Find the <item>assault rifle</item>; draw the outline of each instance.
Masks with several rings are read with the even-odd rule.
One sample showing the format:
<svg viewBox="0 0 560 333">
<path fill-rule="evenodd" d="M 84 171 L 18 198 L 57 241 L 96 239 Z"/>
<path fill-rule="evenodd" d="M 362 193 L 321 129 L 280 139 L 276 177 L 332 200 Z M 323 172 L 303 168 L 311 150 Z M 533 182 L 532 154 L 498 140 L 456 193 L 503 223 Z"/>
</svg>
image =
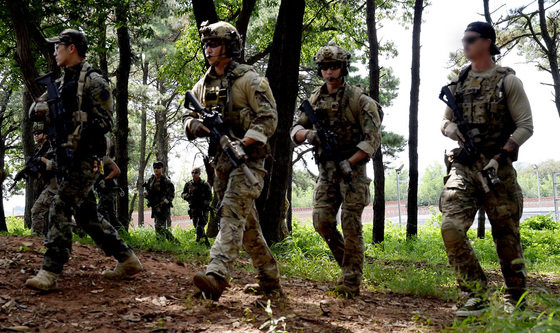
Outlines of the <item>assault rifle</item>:
<svg viewBox="0 0 560 333">
<path fill-rule="evenodd" d="M 471 128 L 456 104 L 454 96 L 448 86 L 443 86 L 438 98 L 448 105 L 453 112 L 457 120 L 457 124 L 459 131 L 464 135 L 464 140 L 459 141 L 462 148 L 457 160 L 475 167 L 477 171 L 477 176 L 482 184 L 485 193 L 490 192 L 490 187 L 495 188 L 496 185 L 500 183 L 500 180 L 496 173 L 495 169 L 491 168 L 487 170 L 482 169 L 488 164 L 488 159 L 480 151 L 476 145 L 476 143 L 482 140 L 480 131 L 476 128 Z M 500 153 L 494 157 L 498 162 L 502 155 L 502 154 Z"/>
<path fill-rule="evenodd" d="M 304 100 L 299 109 L 304 112 L 315 127 L 321 143 L 321 153 L 319 156 L 316 152 L 316 160 L 318 164 L 321 161 L 327 161 L 329 160 L 334 161 L 337 167 L 341 172 L 343 179 L 348 185 L 351 191 L 355 193 L 355 187 L 352 181 L 352 174 L 341 170 L 339 165 L 344 159 L 338 149 L 338 142 L 337 135 L 328 128 L 323 127 L 317 118 L 311 105 L 308 100 Z"/>
<path fill-rule="evenodd" d="M 44 165 L 41 159 L 42 155 L 45 153 L 45 149 L 47 149 L 51 146 L 47 142 L 32 156 L 27 158 L 24 167 L 14 175 L 13 184 L 8 188 L 8 192 L 11 192 L 13 189 L 21 179 L 29 177 L 29 176 L 36 177 L 39 173 L 41 169 Z M 47 158 L 50 156 L 47 153 Z"/>
<path fill-rule="evenodd" d="M 74 148 L 67 142 L 73 128 L 72 114 L 67 113 L 61 100 L 59 91 L 52 72 L 46 74 L 35 79 L 38 84 L 46 86 L 48 99 L 47 101 L 49 109 L 48 121 L 46 123 L 46 131 L 49 137 L 52 141 L 54 145 L 57 169 L 56 174 L 57 179 L 60 180 L 65 177 L 74 155 Z"/>
<path fill-rule="evenodd" d="M 187 91 L 185 103 L 185 107 L 190 109 L 191 104 L 193 110 L 202 117 L 202 123 L 209 131 L 210 142 L 209 149 L 209 156 L 215 156 L 217 148 L 219 147 L 229 159 L 233 167 L 241 169 L 249 181 L 252 186 L 257 185 L 259 181 L 252 172 L 246 165 L 247 156 L 241 145 L 234 145 L 226 133 L 227 133 L 225 126 L 218 110 L 214 109 L 206 110 L 200 103 L 192 93 L 191 91 Z"/>
</svg>

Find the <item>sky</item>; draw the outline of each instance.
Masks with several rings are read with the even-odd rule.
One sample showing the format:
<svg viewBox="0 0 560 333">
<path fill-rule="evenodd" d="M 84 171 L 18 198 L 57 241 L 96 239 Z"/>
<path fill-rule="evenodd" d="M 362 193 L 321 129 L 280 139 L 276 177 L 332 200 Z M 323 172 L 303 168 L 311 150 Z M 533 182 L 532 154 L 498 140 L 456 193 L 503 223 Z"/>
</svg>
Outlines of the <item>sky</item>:
<svg viewBox="0 0 560 333">
<path fill-rule="evenodd" d="M 443 136 L 439 130 L 445 105 L 438 98 L 441 87 L 448 82 L 448 54 L 462 48 L 461 39 L 465 28 L 470 22 L 484 20 L 483 15 L 482 0 L 431 0 L 431 5 L 426 8 L 423 14 L 423 23 L 421 33 L 421 76 L 419 110 L 419 167 L 420 173 L 433 162 L 442 164 L 444 151 L 455 147 L 456 143 Z M 560 145 L 553 143 L 559 140 L 555 136 L 560 130 L 560 118 L 553 102 L 552 87 L 540 84 L 541 82 L 552 83 L 549 73 L 537 71 L 534 65 L 525 63 L 525 58 L 512 51 L 501 61 L 501 65 L 512 67 L 522 81 L 531 104 L 534 126 L 534 135 L 520 148 L 519 162 L 529 164 L 537 163 L 549 159 L 560 159 Z M 392 106 L 384 108 L 385 116 L 383 123 L 388 131 L 396 132 L 408 138 L 408 125 L 412 31 L 392 22 L 384 22 L 384 27 L 377 33 L 380 40 L 393 40 L 400 55 L 391 59 L 380 59 L 380 65 L 392 67 L 396 76 L 400 79 L 399 95 L 394 101 Z M 177 145 L 170 153 L 170 172 L 172 180 L 176 183 L 185 178 L 192 166 L 203 164 L 199 155 L 193 163 L 194 154 L 185 153 L 185 145 Z M 529 0 L 490 0 L 491 11 L 501 6 L 498 12 L 493 14 L 494 19 L 506 14 L 509 9 L 517 8 Z M 6 215 L 19 214 L 13 207 L 23 205 L 23 196 L 18 196 L 5 203 Z M 402 163 L 408 168 L 408 149 L 391 164 L 396 167 Z M 367 71 L 362 67 L 361 76 L 367 75 Z M 372 167 L 367 167 L 368 172 L 372 174 Z M 184 184 L 177 184 L 181 189 Z"/>
<path fill-rule="evenodd" d="M 482 1 L 438 0 L 432 0 L 430 5 L 424 10 L 421 37 L 419 123 L 419 168 L 420 172 L 433 162 L 442 163 L 444 150 L 454 148 L 457 144 L 444 136 L 439 131 L 445 105 L 438 98 L 441 87 L 448 82 L 447 77 L 450 71 L 447 67 L 449 53 L 462 48 L 461 39 L 465 28 L 471 21 L 484 21 Z M 536 163 L 549 159 L 560 159 L 560 149 L 554 134 L 560 130 L 560 118 L 553 102 L 553 88 L 540 82 L 552 83 L 552 79 L 549 73 L 537 71 L 534 65 L 525 63 L 525 58 L 512 51 L 501 61 L 501 65 L 512 67 L 523 83 L 531 105 L 534 125 L 534 135 L 520 148 L 519 161 L 525 163 Z M 380 60 L 380 65 L 393 67 L 395 74 L 400 80 L 400 92 L 392 106 L 385 108 L 384 124 L 386 129 L 408 137 L 408 117 L 409 107 L 412 31 L 395 24 L 386 24 L 378 34 L 382 39 L 395 41 L 399 54 L 395 59 Z M 493 15 L 494 19 L 506 14 L 508 10 L 518 7 L 527 1 L 508 0 L 506 5 Z M 401 154 L 394 166 L 404 162 L 406 168 L 408 164 L 408 150 Z M 491 11 L 507 2 L 503 0 L 496 1 L 490 0 Z"/>
</svg>

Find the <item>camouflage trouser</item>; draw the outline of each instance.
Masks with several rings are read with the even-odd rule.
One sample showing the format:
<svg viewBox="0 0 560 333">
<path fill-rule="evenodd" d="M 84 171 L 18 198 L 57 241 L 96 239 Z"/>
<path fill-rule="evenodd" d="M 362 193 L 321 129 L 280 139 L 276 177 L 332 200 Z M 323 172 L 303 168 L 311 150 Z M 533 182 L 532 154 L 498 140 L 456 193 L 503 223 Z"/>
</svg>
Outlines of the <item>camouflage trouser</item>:
<svg viewBox="0 0 560 333">
<path fill-rule="evenodd" d="M 56 184 L 53 179 L 53 182 L 46 187 L 41 193 L 33 205 L 31 209 L 31 214 L 32 224 L 31 229 L 33 234 L 41 236 L 46 236 L 48 231 L 48 216 L 50 207 L 57 190 L 56 188 Z"/>
<path fill-rule="evenodd" d="M 133 252 L 121 239 L 116 231 L 98 212 L 95 198 L 92 188 L 99 171 L 94 166 L 94 158 L 84 159 L 73 162 L 68 175 L 60 185 L 49 212 L 49 229 L 45 243 L 47 249 L 43 260 L 42 269 L 56 273 L 61 273 L 64 264 L 68 261 L 72 246 L 72 225 L 71 216 L 74 215 L 76 223 L 83 229 L 108 256 L 113 256 L 120 261 L 126 260 Z"/>
<path fill-rule="evenodd" d="M 189 214 L 193 222 L 194 227 L 195 227 L 197 238 L 197 240 L 206 237 L 204 229 L 207 223 L 208 215 L 208 211 L 207 209 L 199 208 L 193 208 L 189 210 Z"/>
<path fill-rule="evenodd" d="M 170 206 L 164 204 L 152 209 L 152 218 L 154 218 L 154 224 L 156 233 L 161 237 L 164 237 L 169 240 L 175 240 L 175 239 L 171 232 L 168 228 L 168 221 L 170 221 Z"/>
<path fill-rule="evenodd" d="M 526 275 L 520 238 L 519 221 L 522 214 L 523 204 L 522 192 L 516 180 L 516 172 L 511 163 L 506 162 L 501 164 L 498 173 L 501 183 L 496 186 L 495 190 L 485 194 L 474 169 L 454 162 L 440 198 L 440 209 L 442 213 L 442 235 L 450 263 L 456 272 L 459 284 L 462 290 L 470 292 L 484 291 L 487 284 L 487 279 L 475 255 L 466 233 L 472 224 L 476 213 L 479 207 L 483 206 L 489 218 L 492 228 L 492 233 L 506 285 L 510 294 L 517 298 L 524 292 L 526 284 Z"/>
<path fill-rule="evenodd" d="M 354 287 L 359 287 L 361 283 L 364 257 L 364 247 L 361 216 L 364 208 L 370 201 L 369 183 L 372 181 L 367 177 L 365 165 L 357 165 L 353 167 L 352 182 L 355 188 L 355 192 L 351 191 L 349 185 L 340 179 L 335 164 L 331 161 L 319 165 L 320 173 L 319 180 L 315 188 L 313 202 L 313 224 L 315 229 L 322 237 L 328 245 L 337 263 L 342 269 L 343 285 Z M 337 230 L 336 215 L 341 206 L 341 220 L 343 235 Z"/>
<path fill-rule="evenodd" d="M 249 162 L 248 166 L 259 181 L 258 185 L 252 186 L 248 183 L 245 175 L 240 168 L 231 169 L 231 164 L 222 155 L 222 159 L 218 160 L 215 170 L 214 189 L 220 200 L 219 209 L 221 215 L 220 222 L 220 230 L 210 251 L 210 262 L 205 273 L 211 273 L 224 278 L 228 278 L 230 272 L 242 246 L 248 254 L 257 270 L 260 285 L 264 287 L 269 286 L 274 287 L 279 285 L 279 273 L 275 258 L 267 245 L 262 233 L 259 222 L 255 202 L 262 190 L 264 182 L 263 178 L 265 173 L 263 160 Z"/>
<path fill-rule="evenodd" d="M 116 193 L 109 191 L 99 191 L 98 194 L 99 199 L 98 202 L 98 210 L 101 215 L 117 230 L 124 226 L 119 222 L 116 216 Z"/>
</svg>

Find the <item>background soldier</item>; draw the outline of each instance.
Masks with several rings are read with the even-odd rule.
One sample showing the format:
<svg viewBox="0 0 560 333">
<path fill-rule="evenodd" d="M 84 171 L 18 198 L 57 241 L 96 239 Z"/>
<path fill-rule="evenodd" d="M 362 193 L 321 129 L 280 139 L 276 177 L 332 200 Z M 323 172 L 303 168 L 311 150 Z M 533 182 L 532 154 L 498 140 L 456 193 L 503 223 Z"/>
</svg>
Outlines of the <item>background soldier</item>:
<svg viewBox="0 0 560 333">
<path fill-rule="evenodd" d="M 47 156 L 52 153 L 51 144 L 45 131 L 43 123 L 36 123 L 33 129 L 34 138 L 38 146 L 34 156 L 39 159 L 36 164 L 39 166 L 38 170 L 37 187 L 41 192 L 34 204 L 31 210 L 31 214 L 32 224 L 31 229 L 34 235 L 46 236 L 48 229 L 48 221 L 47 223 L 49 208 L 57 191 L 57 186 L 54 173 L 55 167 L 54 156 Z"/>
<path fill-rule="evenodd" d="M 112 159 L 110 155 L 111 145 L 109 138 L 106 138 L 108 150 L 106 154 L 103 158 L 103 165 L 104 173 L 98 177 L 94 187 L 98 195 L 98 211 L 106 220 L 110 222 L 113 227 L 118 230 L 124 227 L 123 226 L 116 217 L 116 198 L 117 194 L 120 190 L 117 183 L 116 178 L 120 175 L 121 171 L 117 164 Z"/>
<path fill-rule="evenodd" d="M 200 177 L 201 169 L 197 167 L 192 170 L 193 179 L 185 184 L 181 197 L 189 203 L 189 209 L 188 213 L 191 218 L 196 229 L 196 243 L 203 239 L 206 246 L 210 246 L 210 244 L 204 230 L 206 225 L 210 208 L 209 205 L 212 199 L 212 190 L 210 185 Z"/>
<path fill-rule="evenodd" d="M 251 66 L 238 64 L 231 58 L 238 58 L 242 51 L 242 41 L 238 32 L 230 23 L 218 22 L 213 24 L 204 24 L 200 31 L 206 57 L 211 66 L 205 75 L 193 88 L 193 93 L 205 108 L 216 108 L 221 112 L 225 127 L 232 135 L 231 140 L 244 149 L 248 157 L 247 166 L 258 180 L 258 185 L 251 185 L 240 168 L 232 168 L 232 164 L 222 151 L 218 150 L 213 160 L 215 168 L 214 191 L 220 200 L 219 209 L 221 215 L 219 232 L 210 252 L 210 261 L 205 273 L 199 272 L 193 278 L 195 285 L 208 296 L 217 301 L 228 285 L 227 281 L 234 263 L 242 246 L 248 252 L 258 272 L 259 285 L 254 287 L 258 291 L 268 293 L 281 290 L 277 265 L 275 260 L 263 237 L 258 220 L 255 201 L 262 191 L 265 173 L 264 160 L 269 148 L 267 142 L 276 129 L 277 121 L 276 104 L 267 80 L 256 73 Z M 189 140 L 207 135 L 207 130 L 195 112 L 188 112 L 185 116 L 185 131 Z"/>
<path fill-rule="evenodd" d="M 450 157 L 450 171 L 440 198 L 440 209 L 442 213 L 442 234 L 450 263 L 455 269 L 461 289 L 470 293 L 469 300 L 457 311 L 457 316 L 479 315 L 487 305 L 484 295 L 487 279 L 478 261 L 467 237 L 467 232 L 479 207 L 483 205 L 492 226 L 492 231 L 507 289 L 506 304 L 515 305 L 525 291 L 526 275 L 520 238 L 519 221 L 522 214 L 523 198 L 512 163 L 516 158 L 519 146 L 531 136 L 533 131 L 531 109 L 521 83 L 512 69 L 494 64 L 491 56 L 500 53 L 495 44 L 496 35 L 491 25 L 481 22 L 475 22 L 468 25 L 462 41 L 465 55 L 472 63 L 460 73 L 458 80 L 448 85 L 454 94 L 460 112 L 471 129 L 470 133 L 462 133 L 457 125 L 458 120 L 450 108 L 446 109 L 442 125 L 442 132 L 446 136 L 461 143 L 465 141 L 465 136 L 480 131 L 479 135 L 473 136 L 475 144 L 483 156 L 476 156 L 474 162 L 465 158 L 465 149 L 456 149 Z M 500 181 L 493 190 L 485 192 L 483 183 L 491 183 L 481 174 L 496 171 Z"/>
<path fill-rule="evenodd" d="M 342 275 L 333 291 L 341 296 L 352 297 L 358 295 L 362 277 L 364 250 L 361 216 L 364 208 L 369 202 L 370 198 L 369 184 L 371 180 L 366 176 L 366 163 L 379 147 L 381 139 L 381 121 L 378 104 L 361 89 L 347 84 L 344 79 L 348 72 L 350 53 L 330 41 L 327 46 L 322 47 L 314 59 L 318 67 L 318 72 L 326 83 L 313 92 L 309 100 L 315 114 L 322 127 L 335 133 L 338 140 L 337 150 L 343 159 L 338 165 L 331 159 L 323 155 L 323 148 L 315 126 L 304 112 L 300 111 L 291 130 L 291 137 L 294 143 L 301 144 L 305 141 L 315 146 L 315 158 L 318 163 L 320 175 L 314 192 L 313 209 L 313 224 L 316 230 L 327 243 L 338 264 L 342 269 Z M 341 222 L 344 238 L 337 229 L 336 213 L 342 207 Z M 348 181 L 341 180 L 346 175 L 355 188 L 354 193 Z"/>
<path fill-rule="evenodd" d="M 153 169 L 154 173 L 143 186 L 146 190 L 145 195 L 148 201 L 148 206 L 152 208 L 152 218 L 154 218 L 155 230 L 159 237 L 164 237 L 171 241 L 178 242 L 176 240 L 167 227 L 167 220 L 170 218 L 172 203 L 175 193 L 175 189 L 173 184 L 169 178 L 163 174 L 163 162 L 159 161 L 153 162 Z"/>
<path fill-rule="evenodd" d="M 47 291 L 56 288 L 56 280 L 64 265 L 68 261 L 72 245 L 72 227 L 71 216 L 74 215 L 76 222 L 104 251 L 108 255 L 113 256 L 119 261 L 114 270 L 103 272 L 104 277 L 120 279 L 131 277 L 142 270 L 142 266 L 133 251 L 120 238 L 116 230 L 105 220 L 100 218 L 92 188 L 98 173 L 98 156 L 104 156 L 106 149 L 104 135 L 112 128 L 112 99 L 108 82 L 84 60 L 87 49 L 87 40 L 81 32 L 71 29 L 66 29 L 58 36 L 46 40 L 55 45 L 54 55 L 58 66 L 65 67 L 64 77 L 57 81 L 65 112 L 73 114 L 68 119 L 60 119 L 71 132 L 65 145 L 75 149 L 67 166 L 57 162 L 57 175 L 59 175 L 59 187 L 49 212 L 49 230 L 45 244 L 47 250 L 44 257 L 41 269 L 36 276 L 26 281 L 26 287 Z M 30 110 L 32 119 L 45 118 L 43 111 L 49 111 L 44 98 Z M 57 154 L 57 161 L 67 159 Z"/>
</svg>

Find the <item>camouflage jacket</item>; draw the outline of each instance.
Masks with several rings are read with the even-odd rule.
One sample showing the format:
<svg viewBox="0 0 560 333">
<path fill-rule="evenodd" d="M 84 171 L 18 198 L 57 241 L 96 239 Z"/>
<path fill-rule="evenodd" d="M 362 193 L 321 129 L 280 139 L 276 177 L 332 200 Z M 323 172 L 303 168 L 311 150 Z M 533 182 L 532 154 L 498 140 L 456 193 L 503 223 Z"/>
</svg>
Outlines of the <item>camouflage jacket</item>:
<svg viewBox="0 0 560 333">
<path fill-rule="evenodd" d="M 185 183 L 184 188 L 182 193 L 182 197 L 188 202 L 191 209 L 206 209 L 209 205 L 212 199 L 212 190 L 210 184 L 202 179 L 197 182 L 191 180 Z"/>
</svg>

